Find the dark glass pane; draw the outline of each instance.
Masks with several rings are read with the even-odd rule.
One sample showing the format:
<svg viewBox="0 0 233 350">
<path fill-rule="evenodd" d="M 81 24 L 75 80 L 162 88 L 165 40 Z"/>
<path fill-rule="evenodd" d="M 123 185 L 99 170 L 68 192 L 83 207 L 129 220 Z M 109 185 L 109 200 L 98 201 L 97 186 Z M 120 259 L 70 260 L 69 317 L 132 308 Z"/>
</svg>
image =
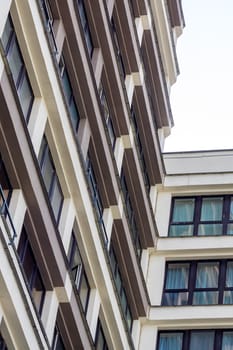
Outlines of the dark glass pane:
<svg viewBox="0 0 233 350">
<path fill-rule="evenodd" d="M 183 199 L 175 199 L 174 204 L 172 219 L 172 222 L 189 222 L 193 221 L 194 213 L 195 198 L 191 198 L 184 199 L 186 198 Z"/>
<path fill-rule="evenodd" d="M 212 236 L 216 235 L 220 235 L 222 234 L 222 230 L 223 226 L 222 224 L 199 224 L 198 227 L 198 234 L 199 236 L 212 235 Z"/>
<path fill-rule="evenodd" d="M 64 69 L 62 77 L 62 84 L 64 93 L 66 97 L 67 102 L 69 105 L 71 94 L 72 96 L 72 90 L 70 82 L 67 71 L 68 70 Z"/>
<path fill-rule="evenodd" d="M 86 14 L 84 6 L 83 0 L 78 0 L 78 8 L 80 16 L 82 27 L 85 28 L 87 21 Z"/>
<path fill-rule="evenodd" d="M 222 344 L 221 350 L 233 350 L 233 332 L 231 331 L 225 331 L 224 333 L 223 331 Z"/>
<path fill-rule="evenodd" d="M 70 263 L 70 268 L 72 269 L 80 265 L 82 265 L 82 262 L 80 254 L 76 243 L 75 246 L 73 253 L 72 259 Z"/>
<path fill-rule="evenodd" d="M 60 186 L 58 178 L 56 176 L 53 186 L 53 190 L 51 198 L 51 204 L 55 218 L 56 218 L 57 221 L 59 218 L 60 211 L 63 200 L 63 195 Z"/>
<path fill-rule="evenodd" d="M 26 231 L 24 227 L 23 228 L 21 232 L 20 237 L 20 238 L 17 250 L 21 263 L 23 260 L 23 259 L 27 246 L 28 241 Z"/>
<path fill-rule="evenodd" d="M 201 221 L 218 221 L 222 219 L 223 199 L 223 197 L 217 197 L 215 198 L 211 197 L 209 198 L 203 198 L 202 200 L 201 217 Z"/>
<path fill-rule="evenodd" d="M 116 266 L 117 264 L 115 255 L 112 249 L 110 249 L 110 251 L 109 255 L 111 268 L 113 273 L 115 272 Z"/>
<path fill-rule="evenodd" d="M 51 154 L 47 153 L 45 158 L 43 162 L 42 169 L 42 173 L 43 177 L 47 192 L 50 193 L 52 181 L 54 176 L 55 172 L 54 166 L 50 157 L 50 155 Z"/>
<path fill-rule="evenodd" d="M 71 274 L 72 272 L 73 279 L 77 288 L 78 289 L 79 289 L 80 283 L 81 274 L 82 270 L 82 262 L 81 258 L 76 241 L 74 241 L 74 244 L 72 248 L 72 256 L 70 262 Z"/>
<path fill-rule="evenodd" d="M 4 340 L 1 334 L 0 335 L 0 350 L 8 350 L 8 349 Z"/>
<path fill-rule="evenodd" d="M 218 300 L 219 292 L 217 291 L 200 291 L 198 292 L 194 292 L 193 297 L 193 305 L 214 305 L 218 304 Z"/>
<path fill-rule="evenodd" d="M 231 197 L 230 205 L 229 220 L 233 220 L 233 197 Z"/>
<path fill-rule="evenodd" d="M 27 248 L 25 254 L 23 257 L 23 259 L 22 263 L 25 274 L 26 275 L 29 286 L 31 287 L 32 280 L 33 274 L 35 271 L 36 267 L 35 260 L 33 254 L 33 253 L 29 244 L 28 243 Z"/>
<path fill-rule="evenodd" d="M 93 51 L 93 45 L 90 31 L 88 23 L 88 21 L 85 8 L 84 3 L 82 0 L 78 0 L 78 8 L 80 16 L 81 22 L 83 28 L 85 39 L 86 42 L 89 55 L 91 56 Z"/>
<path fill-rule="evenodd" d="M 115 143 L 116 138 L 112 122 L 110 118 L 110 116 L 107 121 L 106 120 L 108 132 L 110 139 L 110 141 L 113 148 Z"/>
<path fill-rule="evenodd" d="M 183 305 L 187 305 L 188 303 L 188 297 L 189 293 L 187 292 L 171 292 L 167 293 L 164 293 L 163 298 L 162 305 L 167 306 L 173 306 L 177 305 L 178 306 Z"/>
<path fill-rule="evenodd" d="M 215 335 L 214 331 L 203 332 L 197 331 L 193 331 L 191 334 L 190 350 L 213 350 L 214 348 L 214 335 Z"/>
<path fill-rule="evenodd" d="M 233 304 L 233 291 L 231 290 L 227 290 L 229 291 L 224 291 L 223 304 Z"/>
<path fill-rule="evenodd" d="M 1 39 L 4 50 L 6 53 L 7 47 L 11 38 L 13 32 L 13 28 L 10 20 L 8 16 L 5 26 L 2 36 L 2 38 Z"/>
<path fill-rule="evenodd" d="M 118 293 L 120 294 L 121 289 L 122 285 L 122 282 L 120 274 L 119 269 L 117 268 L 115 276 L 115 282 Z"/>
<path fill-rule="evenodd" d="M 57 339 L 56 344 L 54 350 L 66 350 L 66 349 L 61 338 L 61 337 L 60 335 Z"/>
<path fill-rule="evenodd" d="M 54 334 L 53 343 L 52 349 L 55 350 L 66 350 L 66 349 L 63 342 L 61 335 L 57 327 L 56 326 Z"/>
<path fill-rule="evenodd" d="M 82 278 L 80 282 L 79 296 L 80 296 L 81 303 L 83 307 L 84 310 L 86 310 L 87 302 L 88 302 L 89 292 L 90 288 L 85 274 L 82 274 Z"/>
<path fill-rule="evenodd" d="M 173 332 L 175 333 L 160 333 L 159 338 L 159 350 L 182 350 L 183 334 L 184 333 L 177 333 Z"/>
<path fill-rule="evenodd" d="M 9 179 L 8 176 L 6 169 L 0 155 L 0 185 L 2 189 L 4 197 L 4 198 L 9 206 L 9 203 L 12 190 L 12 187 Z M 3 203 L 3 200 L 4 199 L 0 198 L 0 207 Z"/>
<path fill-rule="evenodd" d="M 69 111 L 71 116 L 71 120 L 74 130 L 77 131 L 78 126 L 80 118 L 79 115 L 77 107 L 73 97 L 72 96 L 69 107 Z"/>
<path fill-rule="evenodd" d="M 233 287 L 233 263 L 232 261 L 227 263 L 226 279 L 226 284 L 225 282 L 226 287 Z"/>
<path fill-rule="evenodd" d="M 89 55 L 91 58 L 93 51 L 93 46 L 92 39 L 90 33 L 90 32 L 88 29 L 85 34 L 85 40 L 86 42 Z"/>
<path fill-rule="evenodd" d="M 47 150 L 47 142 L 45 138 L 46 137 L 43 137 L 40 148 L 38 157 L 38 161 L 41 168 L 42 170 L 44 160 L 43 157 L 44 159 L 46 148 Z"/>
<path fill-rule="evenodd" d="M 120 299 L 121 297 L 121 304 L 124 315 L 126 311 L 127 302 L 126 295 L 124 289 L 122 289 Z"/>
<path fill-rule="evenodd" d="M 219 263 L 217 262 L 204 262 L 202 263 L 198 263 L 197 268 L 196 282 L 195 287 L 198 288 L 216 288 L 218 287 L 219 267 Z"/>
<path fill-rule="evenodd" d="M 227 225 L 227 235 L 233 235 L 233 224 L 231 223 Z"/>
<path fill-rule="evenodd" d="M 168 289 L 186 289 L 188 288 L 189 268 L 189 264 L 187 263 L 182 264 L 180 263 L 172 263 L 174 264 L 169 264 L 168 267 L 166 278 L 166 283 L 165 288 Z"/>
<path fill-rule="evenodd" d="M 170 237 L 181 236 L 192 236 L 193 234 L 193 230 L 194 226 L 192 224 L 188 225 L 184 225 L 179 224 L 181 225 L 170 225 L 169 231 L 169 235 Z"/>
<path fill-rule="evenodd" d="M 10 68 L 14 82 L 17 88 L 19 77 L 22 71 L 22 69 L 24 65 L 23 61 L 18 44 L 16 40 L 13 43 L 7 56 L 7 58 Z"/>
<path fill-rule="evenodd" d="M 101 326 L 99 325 L 98 329 L 97 327 L 96 343 L 96 350 L 105 350 L 105 343 L 106 343 L 103 331 Z"/>
<path fill-rule="evenodd" d="M 33 101 L 33 95 L 29 80 L 27 76 L 28 75 L 25 75 L 21 86 L 19 88 L 18 93 L 21 106 L 25 119 L 27 118 Z"/>
</svg>

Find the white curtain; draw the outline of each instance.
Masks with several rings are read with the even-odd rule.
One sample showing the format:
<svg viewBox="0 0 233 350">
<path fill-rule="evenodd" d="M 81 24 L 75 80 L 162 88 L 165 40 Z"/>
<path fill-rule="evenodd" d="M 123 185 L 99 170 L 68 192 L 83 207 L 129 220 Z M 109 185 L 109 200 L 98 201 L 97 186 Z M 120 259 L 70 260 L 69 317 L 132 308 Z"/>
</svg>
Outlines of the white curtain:
<svg viewBox="0 0 233 350">
<path fill-rule="evenodd" d="M 203 198 L 202 202 L 201 215 L 201 221 L 220 221 L 222 220 L 222 216 L 223 198 L 221 197 L 218 197 L 214 198 Z"/>
<path fill-rule="evenodd" d="M 223 332 L 222 345 L 222 346 L 221 350 L 233 350 L 233 332 Z"/>
<path fill-rule="evenodd" d="M 195 331 L 196 332 L 192 332 L 191 335 L 190 350 L 213 350 L 214 348 L 214 331 L 205 332 Z"/>
<path fill-rule="evenodd" d="M 159 345 L 159 350 L 182 350 L 182 344 L 183 334 L 181 333 L 162 333 L 160 334 Z"/>
<path fill-rule="evenodd" d="M 174 203 L 173 215 L 172 220 L 174 222 L 191 222 L 193 221 L 194 207 L 194 199 L 187 199 L 183 198 L 185 199 L 176 199 Z"/>
</svg>

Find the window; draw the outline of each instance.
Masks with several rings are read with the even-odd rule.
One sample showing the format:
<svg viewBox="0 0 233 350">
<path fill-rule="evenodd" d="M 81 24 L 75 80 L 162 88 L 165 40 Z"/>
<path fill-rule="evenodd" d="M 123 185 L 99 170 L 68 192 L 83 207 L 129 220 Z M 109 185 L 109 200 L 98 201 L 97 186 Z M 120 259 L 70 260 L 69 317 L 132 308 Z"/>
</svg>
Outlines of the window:
<svg viewBox="0 0 233 350">
<path fill-rule="evenodd" d="M 42 280 L 41 275 L 36 262 L 31 246 L 29 242 L 27 233 L 25 227 L 23 227 L 21 234 L 19 243 L 18 248 L 18 252 L 19 258 L 23 268 L 30 291 L 38 312 L 41 314 L 45 293 L 45 288 Z"/>
<path fill-rule="evenodd" d="M 126 75 L 126 72 L 124 63 L 122 55 L 120 48 L 118 37 L 114 20 L 112 19 L 111 23 L 112 25 L 113 38 L 115 46 L 117 58 L 120 71 L 120 75 L 125 79 Z"/>
<path fill-rule="evenodd" d="M 167 262 L 164 289 L 162 301 L 162 305 L 166 306 L 189 305 L 204 305 L 227 304 L 233 304 L 233 261 L 229 260 L 221 260 L 217 261 L 213 260 L 214 261 L 201 261 L 179 262 Z"/>
<path fill-rule="evenodd" d="M 8 349 L 4 340 L 0 332 L 0 350 L 8 350 Z"/>
<path fill-rule="evenodd" d="M 107 246 L 108 240 L 105 225 L 103 219 L 103 210 L 104 210 L 102 202 L 98 188 L 97 182 L 93 167 L 92 165 L 89 157 L 87 157 L 87 174 L 91 195 L 93 202 L 98 221 L 99 227 L 100 227 L 103 234 L 104 242 Z"/>
<path fill-rule="evenodd" d="M 109 251 L 109 256 L 111 269 L 112 271 L 115 284 L 120 300 L 122 311 L 124 315 L 128 328 L 131 332 L 133 322 L 132 315 L 128 301 L 125 289 L 123 285 L 123 281 L 121 275 L 119 267 L 114 250 L 113 249 L 112 245 L 111 244 Z"/>
<path fill-rule="evenodd" d="M 134 129 L 134 133 L 137 143 L 137 147 L 141 163 L 143 174 L 145 186 L 148 192 L 149 192 L 150 188 L 150 182 L 148 173 L 147 169 L 142 145 L 139 133 L 139 130 L 136 118 L 136 115 L 132 105 L 131 110 L 131 119 L 133 123 Z"/>
<path fill-rule="evenodd" d="M 61 336 L 59 329 L 56 324 L 54 332 L 52 347 L 52 350 L 64 350 L 66 349 Z"/>
<path fill-rule="evenodd" d="M 173 197 L 169 231 L 169 236 L 191 236 L 195 235 L 199 236 L 218 235 L 233 235 L 233 196 L 229 195 L 225 196 L 216 196 L 206 197 L 204 196 L 180 198 L 174 198 Z"/>
<path fill-rule="evenodd" d="M 0 186 L 2 191 L 2 195 L 0 198 L 0 211 L 4 213 L 6 212 L 5 204 L 9 205 L 10 200 L 12 192 L 12 187 L 6 171 L 6 169 L 0 154 Z"/>
<path fill-rule="evenodd" d="M 100 321 L 98 321 L 97 329 L 96 334 L 95 345 L 96 345 L 95 349 L 98 350 L 107 350 L 109 349 L 106 341 L 102 326 L 101 325 Z"/>
<path fill-rule="evenodd" d="M 125 176 L 124 175 L 122 170 L 121 179 L 121 185 L 123 196 L 125 201 L 125 205 L 131 231 L 132 238 L 135 245 L 136 250 L 138 258 L 140 259 L 141 258 L 142 248 L 140 240 L 140 238 L 137 226 L 133 209 L 131 200 L 130 198 L 128 189 Z"/>
<path fill-rule="evenodd" d="M 39 152 L 39 156 L 38 158 L 44 182 L 49 198 L 53 211 L 56 221 L 57 222 L 59 221 L 63 200 L 63 195 L 61 189 L 61 187 L 59 181 L 53 161 L 52 157 L 46 138 L 44 137 L 42 141 L 41 147 Z"/>
<path fill-rule="evenodd" d="M 156 350 L 218 350 L 233 350 L 233 330 L 210 330 L 196 330 L 174 331 L 170 332 L 164 331 L 159 332 L 158 341 Z"/>
<path fill-rule="evenodd" d="M 77 135 L 80 118 L 80 117 L 77 106 L 75 101 L 74 94 L 70 80 L 69 74 L 65 64 L 63 56 L 62 55 L 59 64 L 61 78 L 62 86 L 66 101 L 73 129 Z"/>
<path fill-rule="evenodd" d="M 94 47 L 93 44 L 90 28 L 88 22 L 87 14 L 86 11 L 83 0 L 77 0 L 77 4 L 80 17 L 83 30 L 86 43 L 88 52 L 90 57 L 92 57 Z"/>
<path fill-rule="evenodd" d="M 19 45 L 14 29 L 13 24 L 9 16 L 4 29 L 2 37 L 2 43 L 3 47 L 9 66 L 17 93 L 23 114 L 26 121 L 28 121 L 32 106 L 34 98 L 33 92 L 31 86 L 28 75 Z"/>
<path fill-rule="evenodd" d="M 73 233 L 72 233 L 70 245 L 68 254 L 69 264 L 71 272 L 71 274 L 77 290 L 79 294 L 80 300 L 84 311 L 86 312 L 89 298 L 90 291 L 90 287 L 87 278 L 84 267 L 78 247 L 77 242 Z"/>
<path fill-rule="evenodd" d="M 116 138 L 113 126 L 109 109 L 106 97 L 102 83 L 99 90 L 100 99 L 104 115 L 106 125 L 108 133 L 112 148 L 114 148 L 115 144 Z"/>
<path fill-rule="evenodd" d="M 58 53 L 57 48 L 55 36 L 53 28 L 54 20 L 50 5 L 49 1 L 47 0 L 41 0 L 41 4 L 42 12 L 44 19 L 47 31 L 49 35 L 50 36 L 48 36 L 51 47 L 54 53 Z"/>
</svg>

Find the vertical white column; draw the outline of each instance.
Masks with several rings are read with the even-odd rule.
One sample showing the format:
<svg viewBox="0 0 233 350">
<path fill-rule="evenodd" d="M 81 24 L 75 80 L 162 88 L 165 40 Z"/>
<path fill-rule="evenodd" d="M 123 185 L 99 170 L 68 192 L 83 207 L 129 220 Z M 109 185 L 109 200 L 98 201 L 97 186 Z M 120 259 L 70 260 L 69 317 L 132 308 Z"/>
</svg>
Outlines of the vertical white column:
<svg viewBox="0 0 233 350">
<path fill-rule="evenodd" d="M 59 231 L 61 235 L 64 247 L 66 252 L 68 251 L 71 234 L 74 223 L 75 217 L 75 209 L 73 205 L 73 203 L 71 199 L 66 198 L 63 203 L 63 206 L 59 224 Z"/>
<path fill-rule="evenodd" d="M 98 319 L 100 307 L 100 297 L 97 289 L 92 289 L 90 294 L 88 308 L 87 313 L 87 317 L 86 315 L 87 320 L 90 330 L 93 339 L 95 339 L 96 330 L 97 326 Z"/>
<path fill-rule="evenodd" d="M 52 343 L 53 337 L 56 320 L 59 303 L 56 295 L 55 291 L 48 291 L 50 292 L 46 292 L 41 319 L 43 324 L 50 343 L 51 345 Z"/>
</svg>

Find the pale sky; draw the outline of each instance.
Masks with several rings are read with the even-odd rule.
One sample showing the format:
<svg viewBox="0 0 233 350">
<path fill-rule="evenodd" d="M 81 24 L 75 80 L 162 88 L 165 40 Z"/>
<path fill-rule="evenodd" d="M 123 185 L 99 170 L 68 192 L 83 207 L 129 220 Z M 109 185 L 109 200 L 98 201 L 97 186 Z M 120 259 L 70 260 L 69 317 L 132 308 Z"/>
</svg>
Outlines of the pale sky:
<svg viewBox="0 0 233 350">
<path fill-rule="evenodd" d="M 165 143 L 165 152 L 170 151 L 179 151 L 221 149 L 233 149 L 233 89 L 232 85 L 233 79 L 233 0 L 182 0 L 186 26 L 178 41 L 177 48 L 178 58 L 180 70 L 180 74 L 175 84 L 172 88 L 171 101 L 174 121 L 175 125 L 172 129 L 171 135 L 167 139 Z"/>
</svg>

